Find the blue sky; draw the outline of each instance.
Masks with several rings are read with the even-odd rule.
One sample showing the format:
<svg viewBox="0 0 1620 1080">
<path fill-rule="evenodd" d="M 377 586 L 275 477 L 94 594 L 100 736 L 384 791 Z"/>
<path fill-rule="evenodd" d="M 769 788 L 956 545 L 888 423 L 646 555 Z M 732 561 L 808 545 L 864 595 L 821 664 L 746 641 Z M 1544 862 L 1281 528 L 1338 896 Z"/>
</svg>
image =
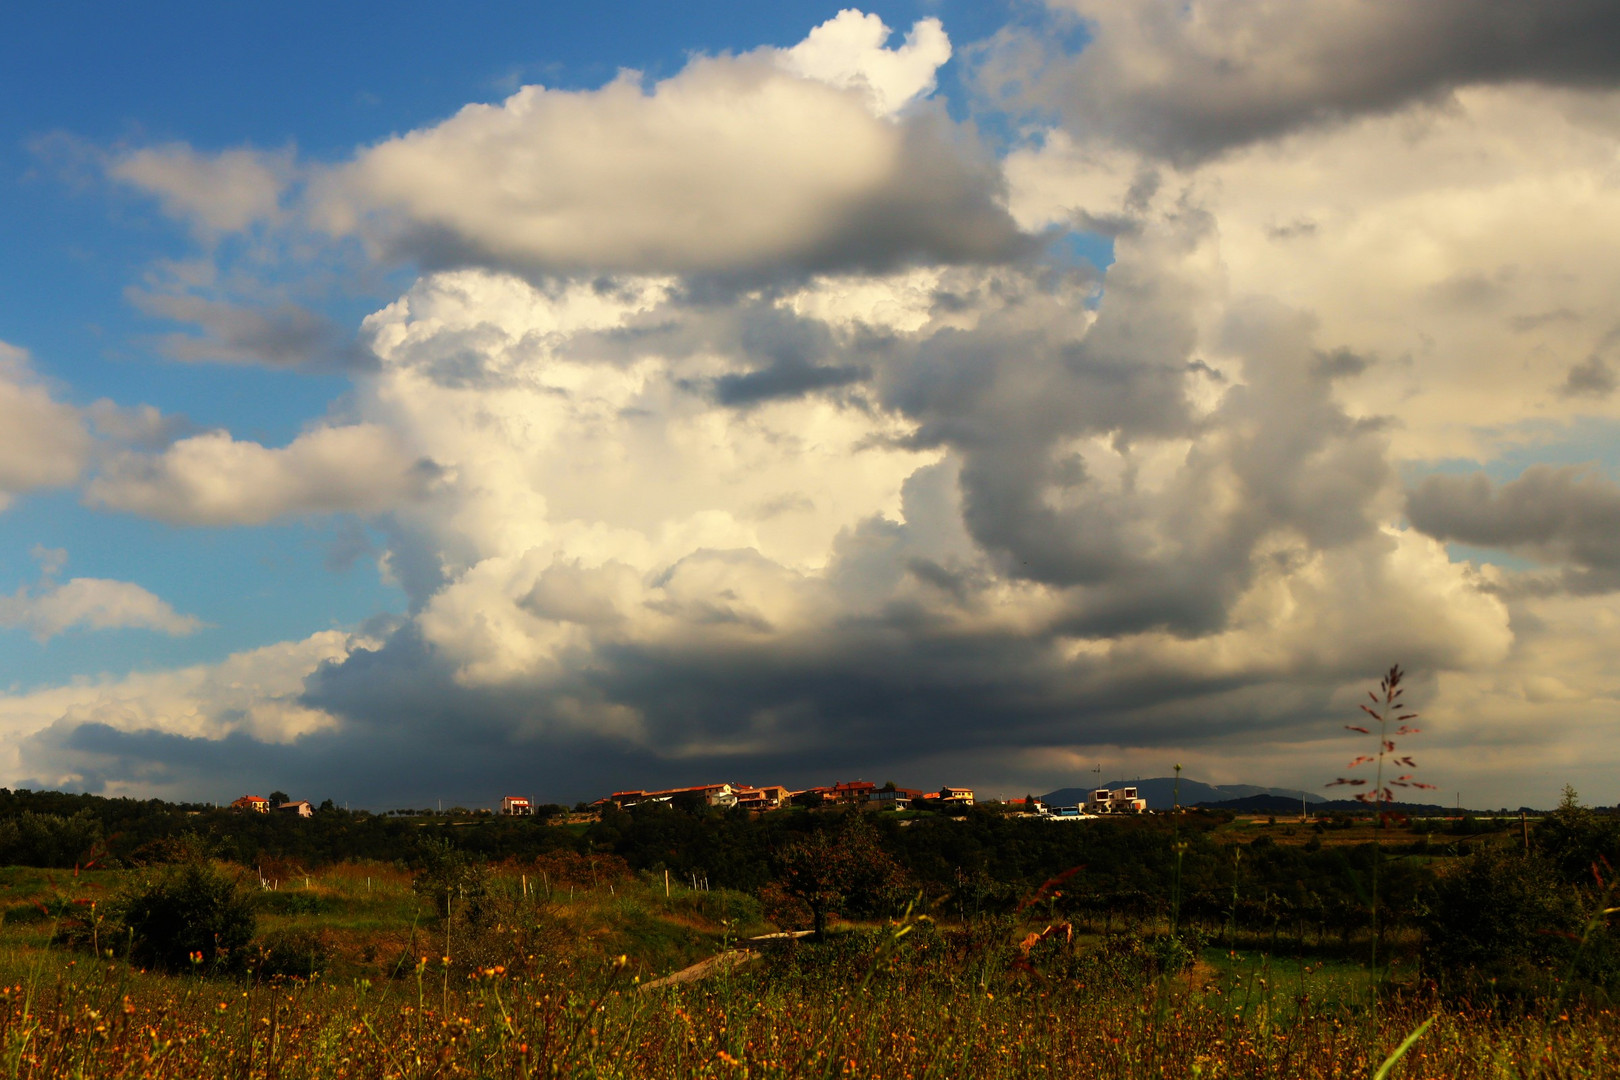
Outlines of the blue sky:
<svg viewBox="0 0 1620 1080">
<path fill-rule="evenodd" d="M 1500 26 L 1483 0 L 1426 13 L 1402 5 L 1303 0 L 1299 19 L 1246 0 L 1199 24 L 1174 0 L 1053 0 L 1042 3 L 837 5 L 27 4 L 8 14 L 0 117 L 0 596 L 0 725 L 16 748 L 0 782 L 226 798 L 236 787 L 347 783 L 350 802 L 411 801 L 422 777 L 361 767 L 382 740 L 444 766 L 460 801 L 480 801 L 488 756 L 499 780 L 572 801 L 603 785 L 889 770 L 907 781 L 1062 786 L 1095 761 L 1132 776 L 1184 759 L 1204 780 L 1314 786 L 1337 713 L 1391 661 L 1407 663 L 1460 781 L 1521 801 L 1602 780 L 1620 751 L 1603 726 L 1620 682 L 1603 658 L 1620 578 L 1616 209 L 1607 175 L 1620 126 L 1610 25 L 1573 0 Z M 1551 732 L 1527 776 L 1519 728 Z M 1357 608 L 1381 612 L 1378 631 L 1347 629 Z"/>
</svg>

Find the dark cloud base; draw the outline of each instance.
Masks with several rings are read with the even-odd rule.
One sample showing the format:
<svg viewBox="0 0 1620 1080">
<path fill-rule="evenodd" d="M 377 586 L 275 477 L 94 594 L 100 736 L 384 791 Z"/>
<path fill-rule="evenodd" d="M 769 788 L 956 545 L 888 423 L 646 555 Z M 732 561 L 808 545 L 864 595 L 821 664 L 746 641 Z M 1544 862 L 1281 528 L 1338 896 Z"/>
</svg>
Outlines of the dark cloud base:
<svg viewBox="0 0 1620 1080">
<path fill-rule="evenodd" d="M 1429 476 L 1407 493 L 1407 515 L 1416 528 L 1438 539 L 1516 553 L 1553 566 L 1557 576 L 1522 582 L 1531 592 L 1553 590 L 1585 595 L 1620 589 L 1620 488 L 1592 467 L 1534 465 L 1510 482 L 1498 484 L 1483 473 Z"/>
<path fill-rule="evenodd" d="M 74 774 L 76 788 L 96 792 L 117 784 L 219 800 L 272 789 L 378 809 L 427 805 L 487 805 L 512 792 L 570 804 L 628 786 L 684 784 L 718 779 L 807 785 L 855 775 L 933 783 L 936 771 L 973 783 L 982 774 L 1004 778 L 1062 775 L 1039 764 L 1041 750 L 1054 747 L 1276 745 L 1336 730 L 1331 678 L 1320 672 L 1291 684 L 1252 674 L 1198 679 L 1147 670 L 1136 676 L 1056 663 L 1050 654 L 1016 638 L 930 636 L 898 611 L 884 621 L 844 626 L 835 649 L 817 652 L 764 648 L 749 654 L 606 649 L 574 686 L 493 692 L 466 689 L 406 625 L 378 652 L 359 651 L 313 677 L 306 700 L 343 718 L 339 729 L 270 744 L 239 733 L 215 740 L 60 721 L 21 746 L 25 767 L 43 775 Z M 558 700 L 589 698 L 641 709 L 649 720 L 643 741 L 569 728 L 558 721 Z"/>
<path fill-rule="evenodd" d="M 1073 0 L 1070 6 L 1089 18 L 1094 40 L 1076 54 L 1060 53 L 1031 33 L 1006 33 L 984 53 L 979 75 L 983 88 L 1002 106 L 1055 110 L 1081 136 L 1104 135 L 1162 158 L 1192 164 L 1237 147 L 1312 127 L 1395 110 L 1416 101 L 1439 101 L 1459 87 L 1482 84 L 1536 83 L 1558 87 L 1611 88 L 1620 85 L 1620 7 L 1606 0 L 1305 0 L 1281 6 L 1264 0 L 1233 0 L 1194 8 L 1177 0 Z"/>
</svg>

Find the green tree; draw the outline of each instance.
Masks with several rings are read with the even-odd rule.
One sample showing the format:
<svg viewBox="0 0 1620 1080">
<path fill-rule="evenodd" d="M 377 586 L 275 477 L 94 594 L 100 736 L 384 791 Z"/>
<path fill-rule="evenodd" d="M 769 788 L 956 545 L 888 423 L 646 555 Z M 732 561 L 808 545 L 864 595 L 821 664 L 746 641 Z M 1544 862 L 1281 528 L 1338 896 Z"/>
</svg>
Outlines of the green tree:
<svg viewBox="0 0 1620 1080">
<path fill-rule="evenodd" d="M 90 862 L 100 848 L 103 836 L 101 825 L 88 811 L 80 811 L 70 816 L 24 812 L 17 816 L 0 822 L 0 865 L 18 865 L 69 868 Z"/>
<path fill-rule="evenodd" d="M 1593 867 L 1620 866 L 1620 824 L 1613 816 L 1597 814 L 1580 804 L 1578 793 L 1566 784 L 1559 807 L 1538 823 L 1532 838 L 1532 848 L 1551 863 L 1565 883 L 1585 888 L 1594 884 Z"/>
<path fill-rule="evenodd" d="M 810 908 L 816 939 L 824 938 L 828 916 L 849 908 L 870 910 L 900 887 L 904 876 L 900 867 L 880 845 L 877 832 L 861 813 L 848 813 L 837 829 L 820 829 L 786 847 L 780 854 L 782 889 L 801 900 Z"/>
<path fill-rule="evenodd" d="M 290 797 L 287 793 L 277 790 L 271 792 L 268 797 L 272 806 L 278 806 L 291 801 Z"/>
</svg>

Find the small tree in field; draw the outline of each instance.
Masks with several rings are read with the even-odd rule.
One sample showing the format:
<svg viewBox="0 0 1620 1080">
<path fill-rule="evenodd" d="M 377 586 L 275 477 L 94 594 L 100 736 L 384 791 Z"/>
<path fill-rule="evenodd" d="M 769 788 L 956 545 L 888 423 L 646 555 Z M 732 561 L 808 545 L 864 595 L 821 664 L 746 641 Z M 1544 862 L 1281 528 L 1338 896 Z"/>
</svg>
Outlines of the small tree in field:
<svg viewBox="0 0 1620 1080">
<path fill-rule="evenodd" d="M 191 969 L 213 971 L 239 969 L 246 960 L 245 947 L 254 935 L 256 923 L 253 901 L 241 886 L 238 878 L 200 859 L 193 859 L 126 893 L 117 903 L 117 915 L 130 946 L 130 957 L 139 964 L 171 971 Z"/>
<path fill-rule="evenodd" d="M 824 938 L 827 917 L 848 905 L 868 906 L 898 886 L 904 872 L 879 843 L 877 832 L 859 812 L 850 814 L 837 831 L 823 829 L 786 847 L 779 856 L 782 865 L 781 886 L 785 892 L 801 900 L 810 908 L 816 940 Z"/>
<path fill-rule="evenodd" d="M 1377 753 L 1359 755 L 1348 764 L 1351 770 L 1369 765 L 1375 766 L 1370 790 L 1355 794 L 1356 800 L 1377 808 L 1377 824 L 1380 834 L 1394 814 L 1389 805 L 1395 801 L 1394 788 L 1434 789 L 1435 785 L 1417 781 L 1410 771 L 1386 780 L 1385 769 L 1416 768 L 1412 756 L 1399 754 L 1395 738 L 1418 734 L 1420 729 L 1408 726 L 1406 722 L 1418 716 L 1404 711 L 1402 679 L 1404 674 L 1397 663 L 1382 679 L 1378 693 L 1368 691 L 1373 705 L 1361 704 L 1360 709 L 1372 718 L 1375 728 L 1359 725 L 1344 725 L 1350 731 L 1377 736 Z M 1379 934 L 1378 917 L 1378 874 L 1381 857 L 1381 842 L 1376 837 L 1369 901 L 1372 935 L 1372 963 L 1375 968 Z M 1328 785 L 1364 787 L 1370 783 L 1365 777 L 1340 777 Z"/>
</svg>

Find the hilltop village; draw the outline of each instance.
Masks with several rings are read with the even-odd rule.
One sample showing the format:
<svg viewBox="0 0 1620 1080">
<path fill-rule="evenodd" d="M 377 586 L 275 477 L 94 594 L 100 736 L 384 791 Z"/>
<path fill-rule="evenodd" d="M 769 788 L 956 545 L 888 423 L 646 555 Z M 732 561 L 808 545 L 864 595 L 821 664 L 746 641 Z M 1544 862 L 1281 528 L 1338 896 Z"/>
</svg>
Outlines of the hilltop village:
<svg viewBox="0 0 1620 1080">
<path fill-rule="evenodd" d="M 619 791 L 590 803 L 581 803 L 567 819 L 575 822 L 596 817 L 608 805 L 621 810 L 648 803 L 703 806 L 763 813 L 791 806 L 810 808 L 851 808 L 869 811 L 937 810 L 948 813 L 976 805 L 975 791 L 971 787 L 945 786 L 937 790 L 922 790 L 858 780 L 796 790 L 779 785 L 753 786 L 726 782 L 668 789 Z M 1086 802 L 1071 806 L 1050 806 L 1034 796 L 1008 800 L 1003 805 L 1015 815 L 1060 820 L 1083 820 L 1109 815 L 1146 813 L 1148 808 L 1135 787 L 1096 788 Z M 276 791 L 271 797 L 244 795 L 230 803 L 230 809 L 246 812 L 311 817 L 315 810 L 307 800 L 293 800 Z M 499 815 L 507 817 L 534 817 L 543 805 L 526 796 L 507 795 L 500 800 Z"/>
<path fill-rule="evenodd" d="M 653 802 L 673 804 L 688 801 L 725 809 L 736 807 L 759 814 L 792 805 L 814 808 L 826 806 L 898 811 L 917 809 L 955 810 L 973 806 L 976 800 L 973 788 L 948 786 L 932 791 L 855 780 L 795 791 L 779 785 L 753 786 L 723 783 L 657 790 L 621 790 L 590 805 L 596 811 L 609 804 L 621 810 L 640 804 Z M 1008 801 L 1005 805 L 1015 813 L 1028 816 L 1074 819 L 1124 813 L 1145 813 L 1148 807 L 1133 786 L 1117 789 L 1097 788 L 1086 803 L 1067 807 L 1049 807 L 1033 796 Z M 509 795 L 502 800 L 501 814 L 519 817 L 533 812 L 530 799 Z"/>
</svg>

